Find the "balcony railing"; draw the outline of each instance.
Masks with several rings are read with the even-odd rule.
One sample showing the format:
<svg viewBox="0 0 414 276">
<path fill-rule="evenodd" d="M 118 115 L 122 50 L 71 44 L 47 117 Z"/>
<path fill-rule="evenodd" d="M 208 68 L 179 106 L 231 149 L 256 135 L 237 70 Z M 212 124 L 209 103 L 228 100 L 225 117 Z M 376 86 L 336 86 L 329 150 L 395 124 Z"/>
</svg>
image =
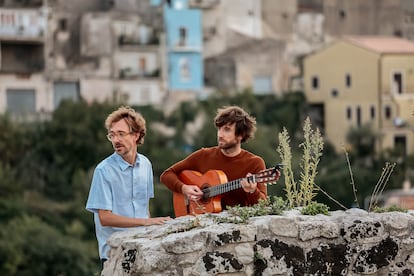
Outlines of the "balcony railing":
<svg viewBox="0 0 414 276">
<path fill-rule="evenodd" d="M 140 37 L 136 37 L 125 35 L 120 35 L 118 38 L 118 42 L 120 46 L 127 45 L 138 45 L 136 46 L 143 45 L 159 45 L 160 43 L 159 38 L 156 36 L 155 35 L 149 36 L 147 41 L 143 41 L 145 40 L 138 38 Z"/>
<path fill-rule="evenodd" d="M 155 69 L 154 71 L 150 72 L 143 72 L 138 70 L 134 70 L 134 69 L 127 67 L 129 68 L 123 68 L 119 70 L 119 78 L 122 79 L 126 79 L 145 78 L 156 78 L 160 77 L 160 69 Z"/>
</svg>

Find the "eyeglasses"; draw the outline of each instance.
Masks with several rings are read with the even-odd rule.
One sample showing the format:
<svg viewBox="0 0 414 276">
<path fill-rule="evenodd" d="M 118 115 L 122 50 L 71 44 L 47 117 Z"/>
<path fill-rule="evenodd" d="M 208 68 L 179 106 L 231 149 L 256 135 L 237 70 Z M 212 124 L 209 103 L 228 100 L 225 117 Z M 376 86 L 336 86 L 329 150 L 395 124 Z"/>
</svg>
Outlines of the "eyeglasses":
<svg viewBox="0 0 414 276">
<path fill-rule="evenodd" d="M 115 137 L 117 137 L 122 140 L 123 139 L 128 135 L 134 133 L 132 132 L 124 132 L 120 131 L 122 132 L 118 132 L 114 133 L 112 132 L 108 134 L 106 135 L 108 136 L 106 136 L 108 140 L 112 142 Z"/>
</svg>

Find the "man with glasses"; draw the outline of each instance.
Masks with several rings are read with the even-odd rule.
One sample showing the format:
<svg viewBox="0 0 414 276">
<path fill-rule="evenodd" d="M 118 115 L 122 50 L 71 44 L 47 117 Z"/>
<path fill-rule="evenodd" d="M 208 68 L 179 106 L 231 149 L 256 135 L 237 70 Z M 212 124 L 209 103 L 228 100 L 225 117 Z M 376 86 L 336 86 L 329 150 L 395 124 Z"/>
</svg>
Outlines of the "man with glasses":
<svg viewBox="0 0 414 276">
<path fill-rule="evenodd" d="M 143 116 L 131 108 L 122 106 L 107 117 L 105 125 L 108 131 L 107 138 L 111 142 L 115 152 L 99 163 L 95 169 L 86 206 L 86 209 L 94 214 L 95 227 L 102 267 L 108 256 L 109 246 L 106 241 L 112 233 L 132 227 L 160 224 L 165 223 L 170 217 L 161 217 L 151 218 L 149 211 L 149 199 L 154 197 L 153 176 L 152 164 L 148 158 L 137 152 L 138 147 L 144 143 L 144 137 L 146 133 L 146 125 Z"/>
</svg>

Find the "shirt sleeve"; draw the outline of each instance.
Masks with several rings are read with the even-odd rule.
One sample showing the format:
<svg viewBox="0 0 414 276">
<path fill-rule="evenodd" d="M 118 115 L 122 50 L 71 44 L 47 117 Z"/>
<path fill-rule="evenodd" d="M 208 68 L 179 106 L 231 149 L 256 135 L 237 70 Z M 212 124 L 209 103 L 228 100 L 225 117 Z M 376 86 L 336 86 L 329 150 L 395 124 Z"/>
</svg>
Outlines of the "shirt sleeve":
<svg viewBox="0 0 414 276">
<path fill-rule="evenodd" d="M 86 209 L 91 212 L 98 212 L 99 209 L 108 210 L 112 210 L 112 190 L 109 181 L 104 177 L 103 168 L 97 167 L 94 172 L 91 186 L 86 206 Z"/>
<path fill-rule="evenodd" d="M 149 177 L 148 182 L 148 197 L 150 198 L 154 198 L 154 181 L 152 164 L 150 163 L 149 162 L 149 166 L 148 177 Z"/>
</svg>

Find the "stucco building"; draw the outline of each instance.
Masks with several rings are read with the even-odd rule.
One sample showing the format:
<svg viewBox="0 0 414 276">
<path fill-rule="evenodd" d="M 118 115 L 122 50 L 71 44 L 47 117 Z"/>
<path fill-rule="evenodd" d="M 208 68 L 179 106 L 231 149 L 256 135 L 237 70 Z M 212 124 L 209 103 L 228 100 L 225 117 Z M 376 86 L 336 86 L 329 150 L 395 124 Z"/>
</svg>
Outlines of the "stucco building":
<svg viewBox="0 0 414 276">
<path fill-rule="evenodd" d="M 0 114 L 8 111 L 14 115 L 30 117 L 51 112 L 65 99 L 78 100 L 82 98 L 88 101 L 118 101 L 133 105 L 160 104 L 165 96 L 165 83 L 162 71 L 162 49 L 160 41 L 163 29 L 160 8 L 150 6 L 149 1 L 100 1 L 96 0 L 86 1 L 74 0 L 70 5 L 63 1 L 34 1 L 2 1 L 0 8 Z"/>
<path fill-rule="evenodd" d="M 414 59 L 414 43 L 401 38 L 378 36 L 347 36 L 325 47 L 306 57 L 304 61 L 304 84 L 307 100 L 318 112 L 325 135 L 339 152 L 347 143 L 346 138 L 348 131 L 352 128 L 360 128 L 365 125 L 369 124 L 373 130 L 380 133 L 380 138 L 375 146 L 378 151 L 399 146 L 408 154 L 414 153 Z"/>
</svg>

